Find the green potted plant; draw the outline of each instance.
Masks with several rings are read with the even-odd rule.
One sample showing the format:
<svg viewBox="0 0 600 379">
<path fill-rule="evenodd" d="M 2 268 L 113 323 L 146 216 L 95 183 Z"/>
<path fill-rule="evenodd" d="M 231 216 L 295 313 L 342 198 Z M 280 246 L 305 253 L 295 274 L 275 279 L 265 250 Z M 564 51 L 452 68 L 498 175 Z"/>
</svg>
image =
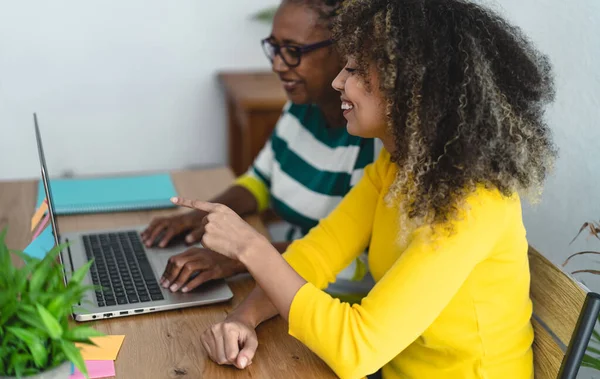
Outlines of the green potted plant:
<svg viewBox="0 0 600 379">
<path fill-rule="evenodd" d="M 67 379 L 71 373 L 71 363 L 87 376 L 87 372 L 84 361 L 75 342 L 93 344 L 89 338 L 103 334 L 87 326 L 74 326 L 68 322 L 72 307 L 80 302 L 85 292 L 95 287 L 81 283 L 92 262 L 74 272 L 66 287 L 64 283 L 62 266 L 55 260 L 64 245 L 53 248 L 42 260 L 33 258 L 19 251 L 10 251 L 5 243 L 6 228 L 0 234 L 0 378 L 57 379 Z M 11 253 L 20 257 L 25 262 L 20 268 L 11 263 Z"/>
</svg>

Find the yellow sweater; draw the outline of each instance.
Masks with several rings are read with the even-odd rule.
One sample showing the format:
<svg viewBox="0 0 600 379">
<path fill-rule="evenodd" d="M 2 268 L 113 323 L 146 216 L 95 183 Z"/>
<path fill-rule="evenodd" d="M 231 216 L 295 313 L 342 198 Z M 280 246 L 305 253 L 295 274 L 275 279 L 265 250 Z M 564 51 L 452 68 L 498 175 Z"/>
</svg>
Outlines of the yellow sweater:
<svg viewBox="0 0 600 379">
<path fill-rule="evenodd" d="M 529 273 L 526 238 L 518 195 L 505 198 L 499 192 L 480 188 L 467 199 L 465 209 L 453 223 L 453 234 L 440 234 L 432 240 L 429 226 L 418 228 L 411 232 L 403 245 L 398 241 L 399 221 L 397 208 L 388 206 L 385 201 L 386 194 L 395 177 L 397 166 L 390 162 L 389 153 L 383 151 L 378 160 L 365 169 L 365 176 L 343 200 L 337 208 L 304 238 L 293 243 L 284 255 L 287 262 L 308 282 L 295 295 L 289 314 L 289 333 L 306 345 L 319 356 L 342 378 L 361 378 L 383 367 L 383 378 L 423 378 L 428 379 L 457 378 L 516 379 L 533 377 L 533 360 L 532 351 L 533 331 L 530 321 L 532 306 L 529 296 Z M 320 290 L 369 245 L 369 263 L 376 285 L 360 304 L 342 303 Z"/>
</svg>

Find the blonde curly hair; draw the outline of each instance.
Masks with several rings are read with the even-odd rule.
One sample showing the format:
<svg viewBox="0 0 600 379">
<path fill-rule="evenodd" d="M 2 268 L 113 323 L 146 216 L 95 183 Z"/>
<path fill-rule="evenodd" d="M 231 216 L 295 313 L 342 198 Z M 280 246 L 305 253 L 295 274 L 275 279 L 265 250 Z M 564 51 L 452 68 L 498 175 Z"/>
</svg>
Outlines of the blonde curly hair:
<svg viewBox="0 0 600 379">
<path fill-rule="evenodd" d="M 497 189 L 507 197 L 519 191 L 534 195 L 539 193 L 557 155 L 549 128 L 543 119 L 544 106 L 555 98 L 550 64 L 546 56 L 538 52 L 519 30 L 488 9 L 464 0 L 353 0 L 345 2 L 334 26 L 334 37 L 341 52 L 356 59 L 359 73 L 368 84 L 368 69 L 376 67 L 380 91 L 387 100 L 386 117 L 396 145 L 391 157 L 400 169 L 388 197 L 400 202 L 401 213 L 407 220 L 435 225 L 445 223 L 455 215 L 466 197 L 479 185 Z"/>
</svg>

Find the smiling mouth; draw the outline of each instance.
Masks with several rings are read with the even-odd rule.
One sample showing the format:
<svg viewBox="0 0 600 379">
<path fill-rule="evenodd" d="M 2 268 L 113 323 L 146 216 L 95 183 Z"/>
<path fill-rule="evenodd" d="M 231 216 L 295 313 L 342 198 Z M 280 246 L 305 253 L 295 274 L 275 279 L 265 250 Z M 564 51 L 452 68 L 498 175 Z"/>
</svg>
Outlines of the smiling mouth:
<svg viewBox="0 0 600 379">
<path fill-rule="evenodd" d="M 296 80 L 292 80 L 280 79 L 285 90 L 290 91 L 296 88 L 300 83 L 300 82 Z"/>
<path fill-rule="evenodd" d="M 342 113 L 345 115 L 353 110 L 354 106 L 351 102 L 346 101 L 342 101 L 341 105 L 341 109 L 345 112 Z"/>
</svg>

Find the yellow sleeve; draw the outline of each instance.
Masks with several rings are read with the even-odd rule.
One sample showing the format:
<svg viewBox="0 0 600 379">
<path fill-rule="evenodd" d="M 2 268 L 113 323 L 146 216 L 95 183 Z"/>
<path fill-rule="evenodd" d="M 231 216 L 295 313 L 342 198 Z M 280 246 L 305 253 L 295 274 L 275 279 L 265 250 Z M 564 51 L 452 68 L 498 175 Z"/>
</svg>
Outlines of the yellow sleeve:
<svg viewBox="0 0 600 379">
<path fill-rule="evenodd" d="M 482 196 L 476 195 L 477 201 L 468 201 L 469 209 L 458 221 L 453 222 L 454 230 L 452 234 L 439 235 L 432 240 L 429 226 L 417 229 L 409 245 L 382 278 L 359 304 L 350 305 L 333 298 L 310 283 L 305 284 L 297 293 L 291 305 L 289 317 L 289 333 L 306 345 L 329 365 L 340 378 L 359 378 L 376 371 L 400 353 L 428 328 L 456 294 L 475 266 L 487 256 L 499 239 L 507 214 L 506 200 L 498 193 L 485 192 Z M 344 236 L 346 240 L 355 239 L 355 230 L 350 230 Z M 393 244 L 394 231 L 390 231 L 390 245 Z M 372 207 L 370 203 L 360 207 Z M 321 236 L 328 239 L 333 236 Z M 331 254 L 340 254 L 337 250 Z"/>
<path fill-rule="evenodd" d="M 370 239 L 373 220 L 376 206 L 381 189 L 383 168 L 386 164 L 386 157 L 381 156 L 376 162 L 367 166 L 361 180 L 349 191 L 336 208 L 303 238 L 295 241 L 289 246 L 283 256 L 296 272 L 308 282 L 322 289 L 335 280 L 337 275 L 364 251 Z"/>
<path fill-rule="evenodd" d="M 270 192 L 268 186 L 261 180 L 255 176 L 254 176 L 247 173 L 236 179 L 235 184 L 243 187 L 250 191 L 257 201 L 258 207 L 257 211 L 261 212 L 265 210 L 269 207 Z"/>
</svg>

